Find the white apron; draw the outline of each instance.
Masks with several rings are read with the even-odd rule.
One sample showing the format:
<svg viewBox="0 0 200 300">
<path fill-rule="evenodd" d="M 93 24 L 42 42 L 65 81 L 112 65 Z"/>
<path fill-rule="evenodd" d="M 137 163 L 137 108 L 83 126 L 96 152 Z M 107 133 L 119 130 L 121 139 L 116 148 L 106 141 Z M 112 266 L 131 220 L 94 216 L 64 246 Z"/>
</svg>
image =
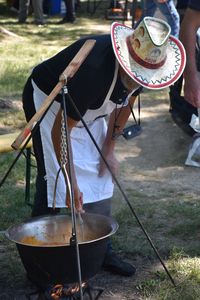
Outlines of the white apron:
<svg viewBox="0 0 200 300">
<path fill-rule="evenodd" d="M 71 135 L 71 139 L 73 155 L 73 159 L 78 185 L 82 193 L 83 191 L 83 204 L 95 202 L 112 197 L 114 185 L 113 186 L 112 177 L 107 169 L 104 177 L 99 177 L 98 175 L 100 156 L 96 148 L 81 121 L 72 130 Z M 56 176 L 60 167 L 57 160 L 54 149 L 51 137 L 51 130 L 57 113 L 60 108 L 60 103 L 54 101 L 41 123 L 40 128 L 46 173 L 47 186 L 48 204 L 49 208 L 53 206 L 53 198 L 56 179 Z M 117 78 L 119 65 L 116 61 L 115 71 L 112 83 L 103 105 L 98 110 L 88 110 L 84 116 L 84 119 L 88 127 L 100 149 L 101 149 L 107 132 L 107 125 L 105 120 L 103 117 L 96 119 L 99 116 L 111 113 L 116 107 L 116 104 L 109 100 L 115 85 Z M 63 174 L 60 171 L 56 191 L 56 207 L 66 207 L 66 187 Z M 41 91 L 32 80 L 34 91 L 33 97 L 36 111 L 39 109 L 47 95 Z"/>
</svg>

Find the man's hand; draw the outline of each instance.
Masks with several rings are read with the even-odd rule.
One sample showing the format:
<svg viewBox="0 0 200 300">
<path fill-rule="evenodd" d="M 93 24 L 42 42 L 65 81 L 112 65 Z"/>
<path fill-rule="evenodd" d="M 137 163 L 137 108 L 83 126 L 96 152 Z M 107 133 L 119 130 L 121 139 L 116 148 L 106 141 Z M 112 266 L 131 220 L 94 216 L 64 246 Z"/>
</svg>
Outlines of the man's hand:
<svg viewBox="0 0 200 300">
<path fill-rule="evenodd" d="M 74 196 L 75 206 L 76 212 L 80 213 L 84 213 L 83 206 L 83 193 L 81 192 L 80 191 L 77 185 L 74 188 Z M 70 196 L 70 192 L 68 191 L 67 192 L 66 204 L 69 209 L 71 206 Z"/>
</svg>

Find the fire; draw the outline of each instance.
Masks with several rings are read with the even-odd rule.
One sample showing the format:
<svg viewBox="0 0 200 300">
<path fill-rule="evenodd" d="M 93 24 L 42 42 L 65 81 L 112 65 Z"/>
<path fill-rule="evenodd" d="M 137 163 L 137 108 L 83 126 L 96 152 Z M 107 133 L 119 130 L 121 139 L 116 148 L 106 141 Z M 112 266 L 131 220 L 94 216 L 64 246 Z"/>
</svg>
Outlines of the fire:
<svg viewBox="0 0 200 300">
<path fill-rule="evenodd" d="M 56 284 L 55 287 L 54 285 L 50 291 L 50 295 L 52 299 L 58 300 L 59 299 L 63 299 L 65 297 L 71 296 L 80 291 L 80 288 L 78 283 L 76 283 L 69 287 L 66 287 L 61 284 Z M 86 281 L 85 283 L 84 281 L 81 286 L 83 288 L 85 288 L 87 285 Z"/>
</svg>

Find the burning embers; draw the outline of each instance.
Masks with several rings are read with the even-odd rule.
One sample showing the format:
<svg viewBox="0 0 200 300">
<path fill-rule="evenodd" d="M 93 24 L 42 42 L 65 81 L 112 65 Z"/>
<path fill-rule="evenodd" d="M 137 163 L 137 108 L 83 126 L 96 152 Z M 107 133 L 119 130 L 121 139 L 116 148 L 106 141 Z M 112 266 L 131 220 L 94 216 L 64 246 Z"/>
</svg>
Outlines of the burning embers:
<svg viewBox="0 0 200 300">
<path fill-rule="evenodd" d="M 80 294 L 80 287 L 78 283 L 75 283 L 70 286 L 66 284 L 57 284 L 46 289 L 45 294 L 45 299 L 50 300 L 79 300 L 81 299 Z M 96 300 L 100 297 L 104 290 L 103 288 L 92 287 L 87 283 L 89 282 L 83 282 L 81 286 L 84 298 L 84 300 L 86 295 L 86 298 L 92 300 Z"/>
<path fill-rule="evenodd" d="M 55 300 L 62 299 L 80 299 L 80 288 L 78 283 L 76 283 L 69 287 L 68 285 L 57 284 L 54 286 L 49 288 L 45 293 L 46 300 L 47 299 L 51 299 Z M 83 282 L 82 284 L 82 288 L 84 292 L 85 291 L 88 285 L 87 282 Z"/>
</svg>

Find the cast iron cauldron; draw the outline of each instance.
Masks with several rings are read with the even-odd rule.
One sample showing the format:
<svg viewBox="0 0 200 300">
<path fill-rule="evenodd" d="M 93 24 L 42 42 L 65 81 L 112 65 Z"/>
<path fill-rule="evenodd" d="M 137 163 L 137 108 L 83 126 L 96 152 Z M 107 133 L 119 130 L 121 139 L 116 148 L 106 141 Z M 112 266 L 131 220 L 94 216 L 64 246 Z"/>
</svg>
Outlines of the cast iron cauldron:
<svg viewBox="0 0 200 300">
<path fill-rule="evenodd" d="M 29 279 L 42 288 L 45 288 L 52 284 L 61 283 L 69 283 L 78 282 L 77 260 L 76 249 L 75 245 L 71 245 L 70 242 L 72 228 L 71 223 L 71 216 L 65 215 L 55 215 L 53 216 L 45 216 L 33 218 L 21 224 L 12 226 L 6 231 L 7 238 L 16 243 L 17 248 L 22 261 L 27 273 Z M 101 215 L 86 213 L 82 215 L 83 221 L 83 226 L 81 226 L 78 217 L 76 223 L 77 234 L 79 249 L 82 281 L 86 281 L 98 273 L 102 265 L 106 251 L 108 238 L 118 230 L 118 223 L 112 218 Z"/>
</svg>

